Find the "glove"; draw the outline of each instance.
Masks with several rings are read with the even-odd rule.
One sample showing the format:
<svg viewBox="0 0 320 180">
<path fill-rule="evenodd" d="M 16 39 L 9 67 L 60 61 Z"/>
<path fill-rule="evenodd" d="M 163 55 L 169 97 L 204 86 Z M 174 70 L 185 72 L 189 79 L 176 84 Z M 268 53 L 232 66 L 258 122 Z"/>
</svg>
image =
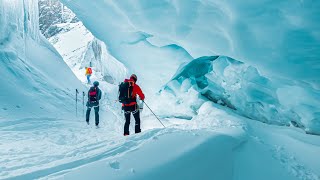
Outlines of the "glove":
<svg viewBox="0 0 320 180">
<path fill-rule="evenodd" d="M 138 107 L 139 107 L 139 111 L 142 112 L 143 110 L 143 101 L 140 101 Z"/>
</svg>

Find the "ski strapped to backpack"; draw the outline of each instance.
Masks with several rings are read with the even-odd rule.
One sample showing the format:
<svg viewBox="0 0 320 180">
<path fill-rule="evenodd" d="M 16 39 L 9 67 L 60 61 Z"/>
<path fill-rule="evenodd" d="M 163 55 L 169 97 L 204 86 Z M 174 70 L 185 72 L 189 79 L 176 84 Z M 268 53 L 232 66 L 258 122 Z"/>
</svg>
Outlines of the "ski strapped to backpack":
<svg viewBox="0 0 320 180">
<path fill-rule="evenodd" d="M 120 103 L 126 104 L 130 104 L 131 102 L 135 102 L 137 98 L 133 97 L 133 88 L 134 82 L 130 81 L 127 82 L 122 82 L 119 86 L 119 97 L 118 99 Z"/>
<path fill-rule="evenodd" d="M 89 92 L 89 101 L 90 103 L 94 103 L 98 101 L 98 88 L 96 87 L 92 87 Z"/>
</svg>

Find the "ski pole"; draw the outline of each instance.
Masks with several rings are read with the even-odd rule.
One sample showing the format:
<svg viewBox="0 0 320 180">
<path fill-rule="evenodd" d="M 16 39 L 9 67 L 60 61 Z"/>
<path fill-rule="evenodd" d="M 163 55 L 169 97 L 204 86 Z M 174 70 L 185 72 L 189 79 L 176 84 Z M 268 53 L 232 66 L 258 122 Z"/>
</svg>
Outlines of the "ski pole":
<svg viewBox="0 0 320 180">
<path fill-rule="evenodd" d="M 76 88 L 76 118 L 77 116 L 77 100 L 78 90 Z"/>
<path fill-rule="evenodd" d="M 142 100 L 144 104 L 145 103 L 145 104 L 148 108 L 158 120 L 163 126 L 165 128 L 166 128 L 159 118 L 158 118 L 148 105 L 147 105 L 144 100 Z"/>
<path fill-rule="evenodd" d="M 84 110 L 85 112 L 84 107 L 84 100 L 85 94 L 83 90 L 83 118 L 84 116 Z"/>
</svg>

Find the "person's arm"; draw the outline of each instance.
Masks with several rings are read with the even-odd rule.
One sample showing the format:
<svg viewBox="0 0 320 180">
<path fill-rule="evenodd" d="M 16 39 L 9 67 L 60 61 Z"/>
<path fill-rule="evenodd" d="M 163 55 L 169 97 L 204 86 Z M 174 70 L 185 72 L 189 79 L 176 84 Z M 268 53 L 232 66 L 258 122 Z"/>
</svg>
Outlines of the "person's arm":
<svg viewBox="0 0 320 180">
<path fill-rule="evenodd" d="M 98 99 L 99 100 L 100 100 L 102 96 L 102 92 L 99 88 Z"/>
<path fill-rule="evenodd" d="M 141 89 L 137 84 L 136 86 L 137 90 L 137 93 L 142 101 L 143 100 L 145 99 L 145 95 L 143 93 Z"/>
</svg>

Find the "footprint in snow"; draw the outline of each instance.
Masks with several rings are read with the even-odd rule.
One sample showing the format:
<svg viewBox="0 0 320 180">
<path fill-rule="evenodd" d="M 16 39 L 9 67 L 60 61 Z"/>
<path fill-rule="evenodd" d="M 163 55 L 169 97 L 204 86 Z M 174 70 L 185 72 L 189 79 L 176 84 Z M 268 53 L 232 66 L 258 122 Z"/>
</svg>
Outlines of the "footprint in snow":
<svg viewBox="0 0 320 180">
<path fill-rule="evenodd" d="M 199 136 L 199 134 L 195 133 L 193 133 L 193 136 Z"/>
<path fill-rule="evenodd" d="M 131 173 L 135 173 L 136 172 L 135 169 L 131 168 L 130 171 Z"/>
<path fill-rule="evenodd" d="M 151 139 L 155 140 L 158 140 L 158 137 L 155 136 Z"/>
<path fill-rule="evenodd" d="M 112 161 L 114 162 L 109 162 L 109 166 L 114 169 L 119 170 L 120 168 L 120 163 L 117 161 Z"/>
</svg>

